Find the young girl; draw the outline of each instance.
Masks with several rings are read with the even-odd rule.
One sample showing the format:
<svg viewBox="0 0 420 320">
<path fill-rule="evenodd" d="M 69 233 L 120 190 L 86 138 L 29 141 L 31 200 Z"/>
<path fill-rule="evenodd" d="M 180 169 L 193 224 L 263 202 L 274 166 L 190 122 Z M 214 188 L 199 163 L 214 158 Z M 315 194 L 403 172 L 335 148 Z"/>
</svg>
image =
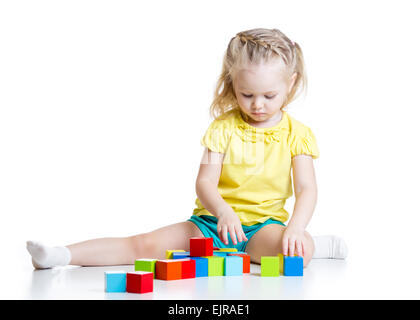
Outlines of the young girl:
<svg viewBox="0 0 420 320">
<path fill-rule="evenodd" d="M 260 257 L 279 254 L 303 256 L 305 267 L 312 258 L 346 258 L 347 248 L 342 238 L 331 236 L 311 237 L 305 229 L 312 216 L 317 198 L 317 189 L 313 161 L 320 156 L 313 131 L 289 115 L 284 109 L 306 86 L 306 81 L 303 56 L 300 46 L 278 30 L 258 28 L 241 32 L 231 39 L 224 56 L 222 72 L 219 78 L 210 111 L 214 119 L 201 141 L 205 148 L 196 183 L 196 206 L 190 219 L 149 232 L 129 237 L 93 239 L 63 247 L 48 247 L 38 242 L 28 241 L 27 248 L 32 257 L 34 268 L 48 268 L 67 265 L 94 266 L 133 264 L 135 259 L 144 257 L 162 259 L 167 249 L 182 249 L 188 251 L 190 237 L 213 237 L 215 247 L 235 247 L 240 251 L 247 251 L 253 263 L 260 263 Z M 285 202 L 292 194 L 291 169 L 296 200 L 292 216 L 286 227 L 285 223 L 289 218 L 289 214 L 284 208 Z"/>
</svg>

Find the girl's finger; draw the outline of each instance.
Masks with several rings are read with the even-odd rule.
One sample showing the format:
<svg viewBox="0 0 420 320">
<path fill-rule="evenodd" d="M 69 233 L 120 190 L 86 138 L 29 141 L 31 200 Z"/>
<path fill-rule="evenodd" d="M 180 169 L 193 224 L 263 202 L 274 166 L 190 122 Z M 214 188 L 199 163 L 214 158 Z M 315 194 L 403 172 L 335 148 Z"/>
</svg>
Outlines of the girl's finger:
<svg viewBox="0 0 420 320">
<path fill-rule="evenodd" d="M 241 229 L 242 241 L 248 241 L 248 240 L 242 228 Z"/>
<path fill-rule="evenodd" d="M 219 238 L 220 239 L 223 241 L 223 226 L 221 225 L 217 227 L 217 230 Z"/>
<path fill-rule="evenodd" d="M 295 241 L 296 240 L 293 239 L 289 240 L 289 256 L 292 256 L 293 258 L 295 251 Z"/>
<path fill-rule="evenodd" d="M 300 240 L 296 240 L 296 254 L 301 257 L 302 257 L 302 242 Z"/>
<path fill-rule="evenodd" d="M 225 243 L 227 243 L 228 239 L 227 241 L 228 237 L 227 239 L 227 226 L 223 225 L 225 226 L 222 226 L 222 235 L 221 240 Z"/>
<path fill-rule="evenodd" d="M 229 233 L 232 241 L 235 246 L 237 243 L 236 235 L 234 226 L 232 225 L 230 226 L 229 227 Z M 228 242 L 225 243 L 228 244 Z"/>
<path fill-rule="evenodd" d="M 243 240 L 242 234 L 242 230 L 241 226 L 237 226 L 239 225 L 235 226 L 235 231 L 237 239 L 238 242 L 242 242 Z"/>
</svg>

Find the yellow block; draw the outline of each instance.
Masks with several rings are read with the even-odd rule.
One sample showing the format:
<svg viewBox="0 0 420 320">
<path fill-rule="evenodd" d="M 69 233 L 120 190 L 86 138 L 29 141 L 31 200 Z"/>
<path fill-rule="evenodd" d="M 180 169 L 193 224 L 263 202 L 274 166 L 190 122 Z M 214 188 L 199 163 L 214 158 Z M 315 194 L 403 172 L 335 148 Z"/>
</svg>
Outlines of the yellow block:
<svg viewBox="0 0 420 320">
<path fill-rule="evenodd" d="M 239 251 L 235 248 L 221 248 L 218 250 L 214 250 L 217 252 L 235 252 Z"/>
<path fill-rule="evenodd" d="M 173 252 L 187 252 L 184 250 L 166 250 L 166 259 L 172 259 L 173 257 Z"/>
<path fill-rule="evenodd" d="M 284 258 L 283 254 L 280 253 L 278 254 L 280 262 L 279 264 L 280 268 L 279 266 L 280 270 L 280 274 L 283 274 L 284 272 Z"/>
</svg>

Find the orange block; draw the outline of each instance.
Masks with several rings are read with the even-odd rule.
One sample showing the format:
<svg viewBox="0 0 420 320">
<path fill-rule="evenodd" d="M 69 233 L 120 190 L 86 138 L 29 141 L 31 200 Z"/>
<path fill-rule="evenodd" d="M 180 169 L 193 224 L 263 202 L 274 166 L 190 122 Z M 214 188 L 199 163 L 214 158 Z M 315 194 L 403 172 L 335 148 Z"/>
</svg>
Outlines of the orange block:
<svg viewBox="0 0 420 320">
<path fill-rule="evenodd" d="M 230 253 L 227 255 L 232 256 L 239 256 L 243 258 L 243 273 L 250 273 L 250 255 L 246 254 L 242 254 Z"/>
<path fill-rule="evenodd" d="M 156 279 L 165 280 L 177 280 L 182 278 L 182 262 L 178 260 L 167 259 L 165 260 L 157 260 L 155 266 L 155 277 Z"/>
</svg>

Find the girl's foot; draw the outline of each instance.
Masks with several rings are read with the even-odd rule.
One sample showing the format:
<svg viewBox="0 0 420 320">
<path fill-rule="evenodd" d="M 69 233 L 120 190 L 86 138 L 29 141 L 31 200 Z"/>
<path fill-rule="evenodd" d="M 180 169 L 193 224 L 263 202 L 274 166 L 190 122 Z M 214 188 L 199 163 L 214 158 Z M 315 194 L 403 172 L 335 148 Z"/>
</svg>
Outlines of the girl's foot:
<svg viewBox="0 0 420 320">
<path fill-rule="evenodd" d="M 314 253 L 312 257 L 314 259 L 345 259 L 348 254 L 348 249 L 346 244 L 344 240 L 338 236 L 330 235 L 323 236 L 313 236 L 315 247 Z"/>
<path fill-rule="evenodd" d="M 27 241 L 27 251 L 31 254 L 32 258 L 32 262 L 33 266 L 37 269 L 42 269 L 51 268 L 55 266 L 65 266 L 69 264 L 71 260 L 71 255 L 70 250 L 66 247 L 49 247 L 42 244 L 38 242 L 32 241 Z"/>
</svg>

